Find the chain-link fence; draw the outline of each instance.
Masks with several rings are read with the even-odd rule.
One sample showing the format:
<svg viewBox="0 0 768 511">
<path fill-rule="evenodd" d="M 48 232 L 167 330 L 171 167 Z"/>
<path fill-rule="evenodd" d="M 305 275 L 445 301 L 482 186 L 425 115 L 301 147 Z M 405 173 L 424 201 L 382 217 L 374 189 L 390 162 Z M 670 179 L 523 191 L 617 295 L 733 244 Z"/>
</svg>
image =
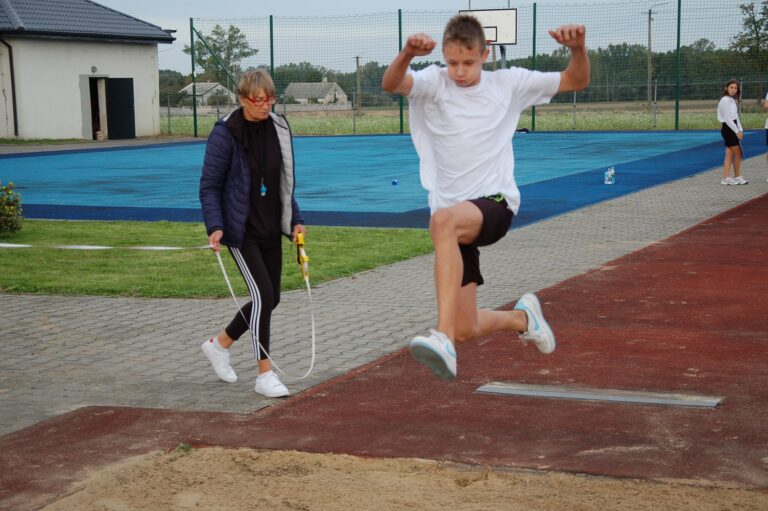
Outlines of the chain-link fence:
<svg viewBox="0 0 768 511">
<path fill-rule="evenodd" d="M 714 112 L 725 83 L 732 78 L 742 81 L 742 117 L 746 127 L 763 127 L 762 101 L 768 88 L 768 0 L 656 0 L 573 5 L 535 3 L 517 7 L 517 44 L 493 48 L 486 69 L 517 66 L 546 71 L 561 71 L 567 66 L 570 54 L 548 35 L 547 30 L 568 23 L 585 24 L 591 67 L 591 84 L 585 91 L 557 96 L 551 104 L 534 108 L 521 119 L 521 127 L 539 130 L 574 130 L 714 129 L 719 126 Z M 275 110 L 286 115 L 297 134 L 362 134 L 407 132 L 407 99 L 381 91 L 381 77 L 409 34 L 425 31 L 439 43 L 432 55 L 414 59 L 411 67 L 420 68 L 442 60 L 441 38 L 444 25 L 455 11 L 397 11 L 359 15 L 324 17 L 266 17 L 243 19 L 190 19 L 195 73 L 194 98 L 186 98 L 187 106 L 179 107 L 168 98 L 163 125 L 172 133 L 206 135 L 217 118 L 238 106 L 232 93 L 240 73 L 253 68 L 267 68 L 275 80 L 278 98 Z M 218 84 L 218 93 L 208 93 Z"/>
</svg>

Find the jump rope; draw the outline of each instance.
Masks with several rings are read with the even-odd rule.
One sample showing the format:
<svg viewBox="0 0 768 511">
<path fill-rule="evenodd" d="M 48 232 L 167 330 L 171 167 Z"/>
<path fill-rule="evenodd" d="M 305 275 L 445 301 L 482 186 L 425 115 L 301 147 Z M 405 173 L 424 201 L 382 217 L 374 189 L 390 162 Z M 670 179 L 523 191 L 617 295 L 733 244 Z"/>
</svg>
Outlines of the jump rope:
<svg viewBox="0 0 768 511">
<path fill-rule="evenodd" d="M 275 370 L 290 380 L 302 380 L 309 376 L 313 369 L 316 356 L 316 341 L 315 320 L 312 296 L 309 275 L 309 258 L 305 249 L 303 233 L 297 233 L 295 242 L 297 253 L 297 259 L 306 287 L 309 300 L 311 323 L 311 361 L 308 370 L 300 377 L 290 375 L 280 368 L 271 356 L 264 348 L 259 340 L 257 340 L 258 346 L 273 366 Z M 216 257 L 228 288 L 241 316 L 250 327 L 250 323 L 243 313 L 240 305 L 232 286 L 219 251 L 215 251 Z"/>
</svg>

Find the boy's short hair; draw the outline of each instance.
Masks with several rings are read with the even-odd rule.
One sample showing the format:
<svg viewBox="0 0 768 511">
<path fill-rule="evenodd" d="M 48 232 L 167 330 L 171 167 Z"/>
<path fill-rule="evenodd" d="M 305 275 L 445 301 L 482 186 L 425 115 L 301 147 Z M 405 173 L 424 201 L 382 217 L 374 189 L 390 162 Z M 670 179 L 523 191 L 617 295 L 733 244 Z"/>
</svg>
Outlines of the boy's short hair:
<svg viewBox="0 0 768 511">
<path fill-rule="evenodd" d="M 461 45 L 468 49 L 479 48 L 481 54 L 486 50 L 486 41 L 484 31 L 482 25 L 477 18 L 471 15 L 459 14 L 451 18 L 448 22 L 445 28 L 442 43 L 444 48 L 448 44 L 452 43 Z"/>
<path fill-rule="evenodd" d="M 275 96 L 275 86 L 271 77 L 267 71 L 260 69 L 256 69 L 243 74 L 239 81 L 237 91 L 238 96 L 243 97 L 247 97 L 261 90 L 269 97 Z"/>
</svg>

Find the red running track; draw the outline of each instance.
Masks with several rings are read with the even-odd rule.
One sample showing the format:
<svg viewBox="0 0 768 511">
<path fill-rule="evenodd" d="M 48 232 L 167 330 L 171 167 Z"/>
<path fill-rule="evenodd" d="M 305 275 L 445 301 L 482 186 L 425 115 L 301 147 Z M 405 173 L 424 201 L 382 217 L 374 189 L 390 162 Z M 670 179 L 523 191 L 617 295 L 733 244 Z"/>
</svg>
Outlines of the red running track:
<svg viewBox="0 0 768 511">
<path fill-rule="evenodd" d="M 768 488 L 768 244 L 768 196 L 763 196 L 663 241 L 539 292 L 539 297 L 560 341 L 557 352 L 549 356 L 540 355 L 533 346 L 524 346 L 508 335 L 496 335 L 458 346 L 459 380 L 448 383 L 433 379 L 404 349 L 307 391 L 273 407 L 242 415 L 108 407 L 86 407 L 0 438 L 0 506 L 31 510 L 61 495 L 88 470 L 155 449 L 171 450 L 183 441 L 196 446 L 226 446 L 342 453 L 372 457 L 416 457 L 464 463 L 628 477 L 701 480 L 753 488 Z M 716 409 L 702 409 L 475 394 L 477 386 L 494 381 L 704 394 L 726 397 Z"/>
</svg>

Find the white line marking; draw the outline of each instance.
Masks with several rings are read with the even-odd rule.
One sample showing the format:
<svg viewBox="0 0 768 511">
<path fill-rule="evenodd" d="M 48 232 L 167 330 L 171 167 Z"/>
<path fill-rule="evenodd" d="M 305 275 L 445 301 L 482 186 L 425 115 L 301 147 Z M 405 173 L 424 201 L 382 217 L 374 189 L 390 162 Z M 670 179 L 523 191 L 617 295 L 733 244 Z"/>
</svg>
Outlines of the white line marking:
<svg viewBox="0 0 768 511">
<path fill-rule="evenodd" d="M 580 400 L 618 402 L 625 403 L 648 404 L 704 408 L 714 408 L 724 399 L 723 397 L 670 393 L 588 388 L 584 387 L 543 385 L 495 382 L 476 388 L 476 393 L 502 394 L 520 396 Z"/>
<path fill-rule="evenodd" d="M 193 250 L 208 249 L 209 245 L 190 247 L 158 246 L 139 246 L 117 247 L 94 245 L 51 245 L 49 246 L 39 245 L 19 244 L 7 243 L 0 243 L 0 248 L 39 248 L 54 249 L 77 250 L 106 250 L 110 249 L 121 250 L 135 250 L 158 251 Z"/>
</svg>

